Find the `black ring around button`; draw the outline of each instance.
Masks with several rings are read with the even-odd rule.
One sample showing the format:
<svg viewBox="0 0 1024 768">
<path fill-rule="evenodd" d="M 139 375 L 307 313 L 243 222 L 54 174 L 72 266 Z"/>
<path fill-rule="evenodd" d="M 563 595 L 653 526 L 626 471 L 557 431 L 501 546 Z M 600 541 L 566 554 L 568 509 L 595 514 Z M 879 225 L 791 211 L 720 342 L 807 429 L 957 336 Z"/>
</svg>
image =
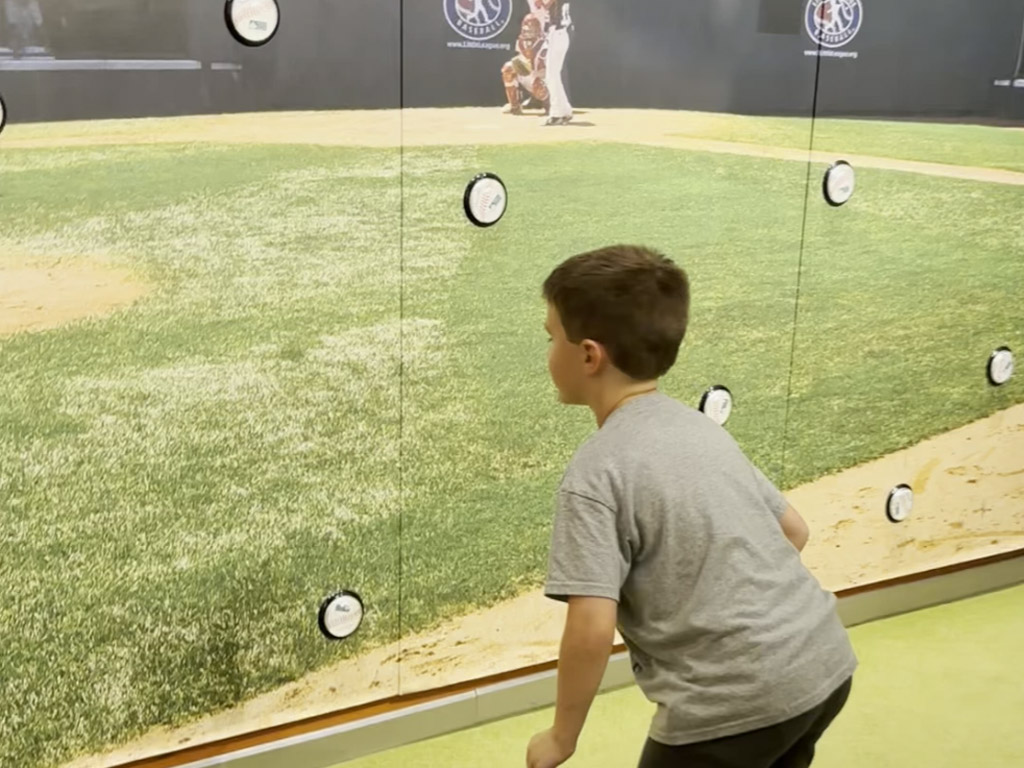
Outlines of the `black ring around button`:
<svg viewBox="0 0 1024 768">
<path fill-rule="evenodd" d="M 829 181 L 833 173 L 838 167 L 843 166 L 852 167 L 846 160 L 840 160 L 828 168 L 824 176 L 822 185 L 823 195 L 827 203 L 833 207 L 840 207 L 846 204 L 849 200 L 842 202 L 838 202 L 834 201 L 829 192 Z"/>
<path fill-rule="evenodd" d="M 706 414 L 705 408 L 710 397 L 710 396 L 716 392 L 722 391 L 728 394 L 733 405 L 735 404 L 731 389 L 721 385 L 716 385 L 709 388 L 703 395 L 700 402 L 699 409 L 701 412 Z"/>
<path fill-rule="evenodd" d="M 278 17 L 277 24 L 273 31 L 267 39 L 259 42 L 250 41 L 243 36 L 236 28 L 233 21 L 231 11 L 235 0 L 226 0 L 225 5 L 225 20 L 227 28 L 236 41 L 248 47 L 260 47 L 271 42 L 280 30 L 281 22 L 281 14 L 279 4 L 277 0 L 273 0 L 275 6 L 278 12 Z"/>
<path fill-rule="evenodd" d="M 484 172 L 473 177 L 466 188 L 463 199 L 464 210 L 467 217 L 471 223 L 480 228 L 488 228 L 494 226 L 502 220 L 508 209 L 508 194 L 507 189 L 502 179 L 494 173 Z M 501 216 L 493 222 L 485 223 L 478 220 L 474 215 L 472 211 L 470 201 L 472 192 L 476 184 L 485 179 L 492 179 L 496 181 L 501 185 L 506 201 L 505 207 Z"/>
<path fill-rule="evenodd" d="M 907 490 L 913 493 L 913 489 L 908 484 L 900 484 L 893 489 L 890 493 L 887 500 L 886 511 L 887 516 L 891 522 L 896 523 L 904 522 L 896 519 L 893 515 L 893 501 L 897 493 L 902 490 Z"/>
<path fill-rule="evenodd" d="M 329 632 L 326 625 L 326 615 L 332 603 L 337 600 L 344 597 L 350 597 L 355 599 L 359 604 L 364 620 L 365 618 L 365 606 L 362 599 L 357 593 L 346 590 L 344 590 L 330 596 L 323 601 L 318 612 L 318 625 L 321 632 L 327 640 L 338 641 L 348 639 L 337 637 Z"/>
<path fill-rule="evenodd" d="M 1008 347 L 1000 347 L 993 352 L 990 357 L 987 366 L 987 378 L 991 385 L 997 387 L 1003 386 L 1008 382 L 997 382 L 993 374 L 993 368 L 996 360 L 1000 353 L 1007 352 L 1012 355 L 1012 350 Z"/>
</svg>

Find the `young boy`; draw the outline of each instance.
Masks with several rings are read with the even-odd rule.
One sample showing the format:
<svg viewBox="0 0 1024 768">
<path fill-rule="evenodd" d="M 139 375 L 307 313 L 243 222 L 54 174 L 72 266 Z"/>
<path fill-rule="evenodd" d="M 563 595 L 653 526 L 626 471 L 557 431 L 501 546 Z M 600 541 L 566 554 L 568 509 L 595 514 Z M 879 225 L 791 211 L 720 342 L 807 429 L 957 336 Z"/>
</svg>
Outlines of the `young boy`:
<svg viewBox="0 0 1024 768">
<path fill-rule="evenodd" d="M 799 553 L 809 538 L 806 524 L 771 482 L 746 457 L 728 433 L 703 414 L 657 391 L 658 381 L 674 364 L 689 321 L 689 283 L 686 274 L 666 257 L 641 247 L 617 246 L 573 257 L 556 269 L 544 284 L 550 345 L 548 366 L 562 403 L 590 406 L 600 428 L 576 451 L 558 490 L 546 596 L 569 604 L 559 663 L 555 726 L 530 741 L 527 768 L 556 768 L 572 756 L 609 658 L 616 625 L 628 646 L 637 684 L 657 707 L 640 768 L 800 768 L 810 765 L 817 741 L 846 703 L 857 661 L 835 609 L 836 601 L 802 565 Z"/>
</svg>

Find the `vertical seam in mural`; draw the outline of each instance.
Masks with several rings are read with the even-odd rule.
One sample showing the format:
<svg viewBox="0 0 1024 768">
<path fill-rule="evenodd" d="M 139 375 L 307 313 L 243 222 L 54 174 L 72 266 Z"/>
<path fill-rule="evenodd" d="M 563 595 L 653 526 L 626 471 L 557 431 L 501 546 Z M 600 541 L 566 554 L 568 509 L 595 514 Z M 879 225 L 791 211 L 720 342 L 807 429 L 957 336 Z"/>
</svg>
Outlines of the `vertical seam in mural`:
<svg viewBox="0 0 1024 768">
<path fill-rule="evenodd" d="M 805 195 L 797 274 L 797 281 L 794 303 L 794 316 L 787 390 L 782 444 L 781 481 L 785 482 L 787 465 L 787 453 L 792 402 L 794 373 L 802 281 L 802 273 L 807 231 L 807 226 L 812 180 L 814 142 L 817 115 L 822 56 L 821 57 L 822 45 L 819 40 L 816 61 L 807 168 L 805 184 Z"/>
<path fill-rule="evenodd" d="M 1022 66 L 1024 66 L 1024 26 L 1022 26 L 1022 32 L 1018 57 L 1016 67 L 1014 71 L 1014 77 L 1019 78 L 1022 74 Z"/>
<path fill-rule="evenodd" d="M 400 191 L 399 246 L 399 292 L 400 296 L 399 339 L 400 354 L 399 363 L 399 469 L 398 572 L 398 636 L 397 693 L 401 696 L 402 688 L 402 644 L 404 632 L 402 613 L 403 603 L 403 531 L 405 491 L 404 478 L 404 396 L 405 388 L 404 365 L 404 301 L 405 297 L 404 268 L 404 223 L 405 219 L 404 160 L 404 111 L 405 107 L 404 90 L 404 0 L 399 0 L 399 123 L 400 127 L 399 146 L 399 187 Z"/>
</svg>

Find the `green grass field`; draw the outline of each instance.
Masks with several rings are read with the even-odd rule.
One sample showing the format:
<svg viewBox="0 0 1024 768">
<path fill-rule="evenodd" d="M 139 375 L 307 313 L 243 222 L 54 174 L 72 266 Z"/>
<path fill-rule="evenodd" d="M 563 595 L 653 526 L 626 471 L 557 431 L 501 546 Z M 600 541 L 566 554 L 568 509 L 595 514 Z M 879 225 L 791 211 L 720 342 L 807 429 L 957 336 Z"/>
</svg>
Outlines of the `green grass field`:
<svg viewBox="0 0 1024 768">
<path fill-rule="evenodd" d="M 1024 283 L 1019 188 L 864 170 L 855 202 L 837 212 L 812 195 L 803 238 L 807 167 L 797 163 L 619 145 L 413 149 L 398 151 L 312 147 L 174 146 L 4 151 L 0 253 L 107 254 L 157 286 L 138 306 L 105 319 L 0 341 L 0 584 L 0 764 L 40 768 L 232 705 L 330 663 L 471 609 L 499 602 L 543 580 L 553 492 L 571 452 L 593 428 L 588 412 L 558 406 L 546 377 L 541 281 L 564 256 L 614 241 L 642 241 L 665 250 L 690 270 L 694 285 L 693 329 L 665 390 L 692 404 L 714 382 L 730 385 L 738 404 L 729 428 L 754 459 L 786 487 L 880 456 L 1024 400 L 1019 380 L 998 391 L 984 383 L 984 360 L 1000 344 L 1024 347 L 1018 287 Z M 500 226 L 483 232 L 465 224 L 460 198 L 468 177 L 485 168 L 506 178 L 513 206 Z M 370 610 L 361 635 L 341 646 L 321 641 L 314 623 L 319 600 L 340 587 L 360 591 Z M 787 443 L 787 397 L 798 276 L 801 298 Z"/>
<path fill-rule="evenodd" d="M 818 118 L 814 123 L 814 150 L 957 165 L 995 168 L 1024 172 L 1024 132 L 1019 128 L 1001 128 L 976 125 Z M 723 114 L 702 115 L 692 130 L 681 136 L 800 149 L 808 149 L 811 126 L 806 118 L 765 117 Z"/>
</svg>

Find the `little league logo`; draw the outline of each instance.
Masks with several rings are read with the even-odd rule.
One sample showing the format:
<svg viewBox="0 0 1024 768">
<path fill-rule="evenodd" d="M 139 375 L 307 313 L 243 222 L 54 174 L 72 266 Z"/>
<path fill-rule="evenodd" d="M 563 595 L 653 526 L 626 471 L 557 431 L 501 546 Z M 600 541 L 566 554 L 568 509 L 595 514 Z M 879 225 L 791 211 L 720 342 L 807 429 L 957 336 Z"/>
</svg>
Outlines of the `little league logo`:
<svg viewBox="0 0 1024 768">
<path fill-rule="evenodd" d="M 500 34 L 507 26 L 512 14 L 512 0 L 443 0 L 446 19 L 451 27 L 461 35 L 469 40 L 480 41 L 488 40 Z"/>
<path fill-rule="evenodd" d="M 863 19 L 863 8 L 861 0 L 809 0 L 805 15 L 806 27 L 811 39 L 827 48 L 839 48 L 848 44 L 859 33 Z"/>
</svg>

